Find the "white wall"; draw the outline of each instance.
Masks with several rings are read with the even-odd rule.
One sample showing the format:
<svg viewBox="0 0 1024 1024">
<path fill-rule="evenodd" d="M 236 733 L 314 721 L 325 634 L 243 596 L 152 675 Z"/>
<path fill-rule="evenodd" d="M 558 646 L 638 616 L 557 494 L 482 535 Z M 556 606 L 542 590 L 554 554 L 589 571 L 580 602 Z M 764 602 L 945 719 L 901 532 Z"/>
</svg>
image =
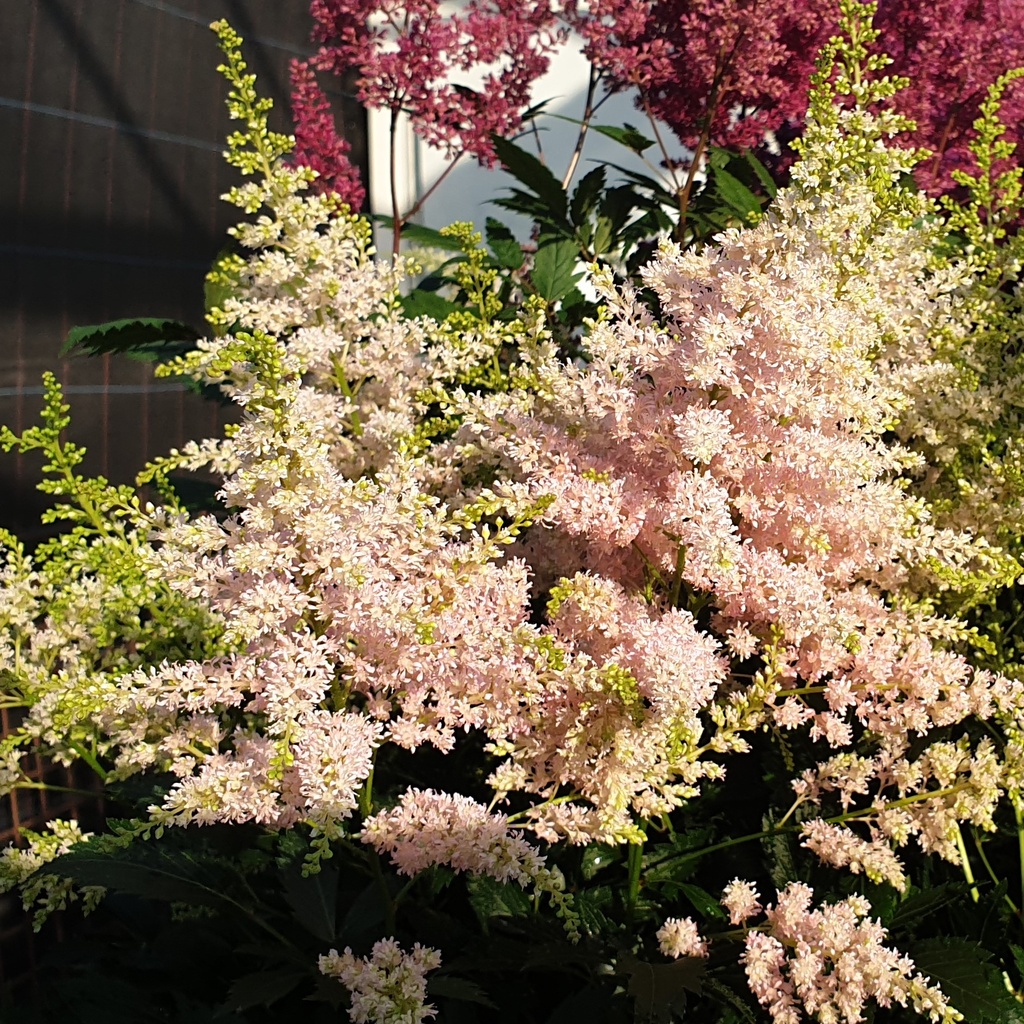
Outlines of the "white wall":
<svg viewBox="0 0 1024 1024">
<path fill-rule="evenodd" d="M 512 226 L 521 239 L 525 239 L 529 223 L 489 203 L 513 183 L 505 172 L 482 169 L 473 158 L 463 158 L 424 206 L 416 221 L 437 229 L 456 220 L 473 221 L 481 231 L 486 217 L 492 216 Z M 575 36 L 553 56 L 549 72 L 533 86 L 532 103 L 548 100 L 547 111 L 580 120 L 583 114 L 590 65 L 580 51 L 580 40 Z M 440 176 L 447 165 L 443 154 L 424 145 L 412 132 L 406 120 L 399 127 L 397 181 L 400 207 L 406 211 Z M 390 112 L 372 110 L 369 116 L 370 200 L 372 213 L 390 215 L 392 209 L 389 164 Z M 545 163 L 560 180 L 569 164 L 579 131 L 576 125 L 542 114 L 536 121 Z M 590 131 L 574 179 L 575 182 L 598 161 L 610 161 L 654 176 L 638 157 L 610 139 Z M 595 114 L 594 123 L 620 127 L 625 123 L 633 124 L 644 134 L 652 138 L 652 129 L 643 112 L 634 106 L 631 93 L 610 96 Z M 685 152 L 669 130 L 662 127 L 662 137 L 674 156 Z M 536 153 L 537 137 L 530 131 L 515 141 Z M 654 147 L 645 154 L 656 167 L 661 162 L 660 152 Z M 382 252 L 390 247 L 390 238 L 378 237 Z M 610 170 L 608 184 L 616 183 L 618 176 Z M 465 85 L 476 84 L 467 78 Z"/>
</svg>

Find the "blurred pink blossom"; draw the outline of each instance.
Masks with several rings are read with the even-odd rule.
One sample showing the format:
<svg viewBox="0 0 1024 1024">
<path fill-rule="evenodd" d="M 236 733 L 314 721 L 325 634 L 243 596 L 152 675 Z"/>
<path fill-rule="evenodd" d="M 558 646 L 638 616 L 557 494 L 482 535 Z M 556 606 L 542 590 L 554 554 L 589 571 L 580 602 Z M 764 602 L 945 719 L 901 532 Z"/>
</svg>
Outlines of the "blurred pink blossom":
<svg viewBox="0 0 1024 1024">
<path fill-rule="evenodd" d="M 355 212 L 360 211 L 365 199 L 365 190 L 359 179 L 358 171 L 349 160 L 350 144 L 336 132 L 330 104 L 316 80 L 315 73 L 309 62 L 293 60 L 290 67 L 292 113 L 295 123 L 295 147 L 293 153 L 294 162 L 312 168 L 319 176 L 313 186 L 317 191 L 333 191 Z"/>
<path fill-rule="evenodd" d="M 314 38 L 322 44 L 314 65 L 341 76 L 356 71 L 359 101 L 371 108 L 407 112 L 417 133 L 429 144 L 445 150 L 450 159 L 468 151 L 488 166 L 496 162 L 490 134 L 508 135 L 517 130 L 529 105 L 531 84 L 547 70 L 549 53 L 563 37 L 549 4 L 535 0 L 470 0 L 459 14 L 443 15 L 439 0 L 413 0 L 403 3 L 368 0 L 312 0 L 311 11 L 315 23 Z M 483 73 L 482 83 L 472 76 Z"/>
</svg>

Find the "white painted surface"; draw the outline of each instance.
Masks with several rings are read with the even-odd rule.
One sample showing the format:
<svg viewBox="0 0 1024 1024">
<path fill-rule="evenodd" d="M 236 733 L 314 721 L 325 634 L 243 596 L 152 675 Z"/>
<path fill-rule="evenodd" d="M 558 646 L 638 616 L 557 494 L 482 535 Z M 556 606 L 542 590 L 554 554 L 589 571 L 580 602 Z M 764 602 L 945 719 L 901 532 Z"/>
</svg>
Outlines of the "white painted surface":
<svg viewBox="0 0 1024 1024">
<path fill-rule="evenodd" d="M 436 229 L 457 220 L 474 222 L 481 231 L 488 215 L 509 224 L 524 241 L 530 227 L 524 218 L 517 218 L 491 203 L 514 183 L 504 171 L 482 169 L 473 158 L 464 157 L 426 202 L 415 220 Z M 534 84 L 532 102 L 549 101 L 545 111 L 579 120 L 584 113 L 589 67 L 578 37 L 573 37 L 553 56 L 548 73 Z M 406 211 L 443 173 L 447 164 L 443 154 L 424 145 L 412 132 L 407 120 L 402 119 L 398 131 L 397 187 L 401 208 Z M 538 136 L 543 160 L 560 181 L 567 170 L 578 135 L 578 126 L 542 113 L 536 120 L 536 134 L 531 129 L 514 141 L 537 154 Z M 390 112 L 372 110 L 369 117 L 370 197 L 372 212 L 390 215 L 392 210 L 389 165 Z M 575 182 L 599 161 L 612 162 L 654 176 L 652 168 L 619 144 L 591 130 L 574 176 Z M 614 94 L 601 103 L 593 122 L 618 127 L 631 123 L 644 134 L 652 138 L 651 126 L 642 110 L 635 108 L 632 94 Z M 686 152 L 668 129 L 662 127 L 662 136 L 673 157 Z M 645 154 L 656 167 L 661 163 L 661 153 L 654 146 Z M 378 238 L 382 252 L 391 246 L 382 235 Z M 610 168 L 608 182 L 613 185 L 620 177 Z M 477 83 L 467 78 L 463 83 L 471 87 Z"/>
</svg>

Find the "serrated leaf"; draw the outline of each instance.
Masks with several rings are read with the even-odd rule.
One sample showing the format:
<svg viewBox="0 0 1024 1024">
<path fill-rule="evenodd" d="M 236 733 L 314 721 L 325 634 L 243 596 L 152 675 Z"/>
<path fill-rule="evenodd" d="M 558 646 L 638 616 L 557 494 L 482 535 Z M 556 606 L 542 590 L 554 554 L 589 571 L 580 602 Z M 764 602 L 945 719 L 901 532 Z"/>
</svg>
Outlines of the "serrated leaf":
<svg viewBox="0 0 1024 1024">
<path fill-rule="evenodd" d="M 900 903 L 888 924 L 891 932 L 909 928 L 923 918 L 958 901 L 964 897 L 971 887 L 966 882 L 959 881 L 945 883 L 922 890 L 914 890 Z"/>
<path fill-rule="evenodd" d="M 570 216 L 575 225 L 580 226 L 587 218 L 596 205 L 597 198 L 605 186 L 605 169 L 602 165 L 585 174 L 574 191 L 570 204 Z"/>
<path fill-rule="evenodd" d="M 639 155 L 655 144 L 655 140 L 649 139 L 633 126 L 628 124 L 621 127 L 591 124 L 591 129 L 619 143 Z"/>
<path fill-rule="evenodd" d="M 490 999 L 484 989 L 474 982 L 469 980 L 453 976 L 440 976 L 432 975 L 428 981 L 427 992 L 429 997 L 451 999 L 456 1001 L 473 1003 L 497 1010 L 498 1006 Z"/>
<path fill-rule="evenodd" d="M 641 205 L 641 197 L 631 188 L 627 186 L 620 186 L 615 188 L 607 190 L 601 204 L 601 212 L 610 222 L 613 235 L 618 232 L 629 219 L 631 214 Z"/>
<path fill-rule="evenodd" d="M 1009 946 L 1011 952 L 1020 977 L 1024 978 L 1024 948 L 1012 943 Z"/>
<path fill-rule="evenodd" d="M 72 327 L 60 351 L 60 355 L 67 355 L 77 349 L 89 355 L 118 354 L 147 361 L 169 359 L 191 350 L 200 336 L 199 332 L 187 324 L 177 320 L 164 318 L 127 318 L 96 325 Z"/>
<path fill-rule="evenodd" d="M 239 977 L 232 983 L 226 1000 L 220 1012 L 224 1015 L 234 1014 L 258 1006 L 270 1006 L 294 990 L 305 979 L 306 974 L 294 968 L 282 968 L 256 972 Z"/>
<path fill-rule="evenodd" d="M 774 198 L 777 193 L 777 186 L 766 166 L 749 151 L 744 151 L 744 159 L 761 182 L 770 197 Z"/>
<path fill-rule="evenodd" d="M 548 1018 L 545 1024 L 580 1024 L 581 1020 L 590 1024 L 602 1024 L 607 1020 L 610 1003 L 607 991 L 596 988 L 586 988 L 570 996 L 558 1005 Z"/>
<path fill-rule="evenodd" d="M 510 141 L 494 134 L 492 138 L 497 155 L 508 172 L 520 182 L 530 188 L 536 196 L 543 200 L 550 212 L 561 220 L 565 219 L 567 208 L 566 194 L 556 177 L 538 158 Z"/>
<path fill-rule="evenodd" d="M 621 954 L 618 958 L 618 973 L 628 976 L 627 993 L 636 999 L 637 1019 L 659 1022 L 670 1022 L 674 1014 L 683 1011 L 688 995 L 700 995 L 702 990 L 702 980 L 707 965 L 703 958 L 686 957 L 666 964 L 654 964 L 639 960 L 630 954 Z"/>
<path fill-rule="evenodd" d="M 579 260 L 579 250 L 573 241 L 563 240 L 545 245 L 539 248 L 535 256 L 531 279 L 538 293 L 549 302 L 557 301 L 568 294 L 582 274 L 574 271 Z"/>
<path fill-rule="evenodd" d="M 605 887 L 594 890 L 585 890 L 578 892 L 574 895 L 574 907 L 579 916 L 585 930 L 592 935 L 600 935 L 608 928 L 608 920 L 601 908 L 611 903 L 611 891 Z"/>
<path fill-rule="evenodd" d="M 622 860 L 621 848 L 605 844 L 596 843 L 587 846 L 583 852 L 581 860 L 581 872 L 584 878 L 588 880 L 592 879 L 597 872 Z"/>
<path fill-rule="evenodd" d="M 517 270 L 523 265 L 523 254 L 522 247 L 509 228 L 504 224 L 493 218 L 488 217 L 485 222 L 486 238 L 499 265 L 507 270 Z"/>
<path fill-rule="evenodd" d="M 336 922 L 338 883 L 338 870 L 328 865 L 316 873 L 304 877 L 297 868 L 286 871 L 283 875 L 285 900 L 293 912 L 296 919 L 310 934 L 327 943 L 334 943 L 336 936 Z"/>
<path fill-rule="evenodd" d="M 503 883 L 484 875 L 473 875 L 466 881 L 470 902 L 480 921 L 485 924 L 488 920 L 499 917 L 508 918 L 528 915 L 533 908 L 529 895 L 516 883 Z"/>
<path fill-rule="evenodd" d="M 81 844 L 48 864 L 47 870 L 71 879 L 82 885 L 100 886 L 115 891 L 167 902 L 178 901 L 191 904 L 214 905 L 226 899 L 216 866 L 186 851 L 168 851 L 158 848 L 146 847 L 146 863 L 128 858 L 137 855 L 135 847 L 130 847 L 124 858 L 108 852 L 89 852 L 87 844 Z"/>
<path fill-rule="evenodd" d="M 370 882 L 352 903 L 338 930 L 339 939 L 351 944 L 358 937 L 374 931 L 385 921 L 387 912 L 378 883 Z"/>
<path fill-rule="evenodd" d="M 759 214 L 761 210 L 761 200 L 737 178 L 723 168 L 717 168 L 712 171 L 714 181 L 718 194 L 730 208 L 745 218 L 750 214 Z"/>
<path fill-rule="evenodd" d="M 965 939 L 949 938 L 937 938 L 918 942 L 910 946 L 907 951 L 919 971 L 939 986 L 952 1005 L 964 1015 L 966 1024 L 1022 1024 L 1024 1020 L 1024 1007 L 1016 1001 L 1006 988 L 999 968 L 991 962 L 991 954 L 975 943 Z"/>
</svg>

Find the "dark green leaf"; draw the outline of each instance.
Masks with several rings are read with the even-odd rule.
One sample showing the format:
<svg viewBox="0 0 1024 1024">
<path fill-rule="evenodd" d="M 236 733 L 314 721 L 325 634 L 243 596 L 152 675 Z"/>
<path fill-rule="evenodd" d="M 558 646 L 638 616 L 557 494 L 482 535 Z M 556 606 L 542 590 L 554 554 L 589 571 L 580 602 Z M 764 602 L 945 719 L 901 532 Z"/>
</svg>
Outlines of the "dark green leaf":
<svg viewBox="0 0 1024 1024">
<path fill-rule="evenodd" d="M 451 999 L 457 1001 L 474 1003 L 494 1009 L 498 1009 L 497 1005 L 490 999 L 485 991 L 474 982 L 454 976 L 434 975 L 428 981 L 427 992 L 430 997 Z"/>
<path fill-rule="evenodd" d="M 714 919 L 724 919 L 726 915 L 719 901 L 705 890 L 698 886 L 690 883 L 680 883 L 679 889 L 702 916 Z"/>
<path fill-rule="evenodd" d="M 1019 977 L 1024 978 L 1024 949 L 1017 945 L 1011 943 L 1009 947 L 1014 959 L 1017 969 Z"/>
<path fill-rule="evenodd" d="M 539 248 L 535 256 L 532 274 L 532 282 L 538 293 L 549 302 L 557 301 L 567 295 L 582 275 L 574 271 L 579 259 L 579 250 L 574 242 L 566 240 L 551 243 Z"/>
<path fill-rule="evenodd" d="M 942 884 L 923 890 L 913 890 L 899 905 L 889 923 L 890 931 L 907 930 L 923 918 L 960 900 L 966 895 L 970 887 L 966 882 L 957 881 Z"/>
<path fill-rule="evenodd" d="M 528 915 L 533 908 L 529 895 L 516 883 L 503 883 L 484 875 L 473 875 L 467 881 L 467 888 L 471 905 L 482 924 L 495 917 L 509 918 Z"/>
<path fill-rule="evenodd" d="M 761 209 L 761 203 L 757 196 L 737 178 L 721 167 L 712 171 L 717 192 L 729 207 L 745 219 L 750 214 L 758 214 Z"/>
<path fill-rule="evenodd" d="M 591 844 L 584 849 L 581 861 L 581 871 L 584 878 L 588 880 L 592 879 L 597 872 L 622 859 L 621 848 L 604 844 Z"/>
<path fill-rule="evenodd" d="M 433 291 L 417 288 L 405 296 L 401 297 L 400 301 L 403 311 L 407 317 L 413 318 L 423 316 L 432 318 L 440 323 L 451 313 L 461 308 L 458 304 L 447 299 Z"/>
<path fill-rule="evenodd" d="M 612 234 L 617 234 L 627 222 L 640 204 L 641 198 L 634 189 L 627 186 L 620 186 L 607 191 L 601 204 L 601 213 L 610 221 Z"/>
<path fill-rule="evenodd" d="M 614 140 L 637 154 L 641 154 L 656 143 L 651 139 L 645 136 L 633 126 L 628 124 L 621 127 L 591 124 L 591 129 Z"/>
<path fill-rule="evenodd" d="M 93 356 L 111 353 L 121 354 L 147 361 L 169 359 L 191 350 L 200 334 L 188 324 L 168 318 L 132 318 L 118 320 L 98 325 L 74 327 L 69 332 L 60 354 L 65 355 L 77 350 Z"/>
<path fill-rule="evenodd" d="M 1024 1007 L 1016 1001 L 1006 988 L 999 968 L 991 962 L 991 953 L 969 940 L 953 938 L 935 938 L 914 943 L 907 951 L 914 961 L 917 969 L 938 985 L 954 1007 L 964 1014 L 966 1024 L 1022 1024 L 1024 1020 Z"/>
<path fill-rule="evenodd" d="M 777 192 L 777 186 L 764 164 L 748 151 L 744 151 L 744 159 L 760 181 L 770 197 L 774 198 Z"/>
<path fill-rule="evenodd" d="M 664 1022 L 671 1021 L 673 1015 L 684 1010 L 687 994 L 700 995 L 702 990 L 702 980 L 706 967 L 705 961 L 701 958 L 686 957 L 667 964 L 654 964 L 639 960 L 630 954 L 621 954 L 618 958 L 618 973 L 629 977 L 627 992 L 636 999 L 637 1019 Z"/>
<path fill-rule="evenodd" d="M 660 182 L 648 176 L 631 169 L 610 162 L 608 165 L 623 174 L 627 180 L 638 186 L 647 190 L 664 205 L 675 207 L 677 202 L 675 194 L 668 190 L 664 182 Z"/>
<path fill-rule="evenodd" d="M 216 904 L 224 900 L 222 872 L 205 860 L 187 851 L 171 851 L 150 847 L 145 850 L 145 862 L 127 859 L 137 855 L 132 847 L 124 856 L 88 850 L 88 844 L 82 844 L 48 864 L 48 871 L 67 877 L 82 885 L 101 886 L 111 890 L 163 901 L 177 901 L 193 904 Z"/>
<path fill-rule="evenodd" d="M 574 894 L 574 906 L 586 931 L 592 935 L 600 935 L 608 926 L 608 920 L 601 909 L 611 903 L 611 891 L 604 886 L 596 890 L 585 890 Z"/>
<path fill-rule="evenodd" d="M 352 903 L 338 931 L 339 939 L 349 943 L 355 942 L 357 938 L 375 930 L 385 921 L 387 910 L 379 886 L 376 882 L 370 882 Z"/>
<path fill-rule="evenodd" d="M 597 198 L 605 186 L 605 169 L 602 165 L 589 172 L 581 179 L 574 192 L 570 205 L 570 215 L 574 224 L 580 226 L 587 218 L 596 205 Z"/>
<path fill-rule="evenodd" d="M 560 183 L 549 169 L 543 165 L 537 157 L 511 142 L 498 136 L 492 136 L 497 155 L 512 176 L 532 190 L 534 194 L 542 199 L 551 213 L 560 220 L 565 220 L 567 208 L 566 194 Z"/>
<path fill-rule="evenodd" d="M 438 230 L 414 223 L 407 223 L 402 226 L 401 236 L 403 240 L 414 242 L 422 246 L 456 252 L 463 252 L 462 247 L 459 242 L 452 238 L 442 234 Z M 387 228 L 393 228 L 394 222 L 392 217 L 384 215 L 377 215 L 374 219 Z"/>
<path fill-rule="evenodd" d="M 222 1015 L 234 1014 L 258 1006 L 270 1006 L 294 990 L 306 977 L 305 973 L 292 967 L 256 972 L 239 977 L 231 985 L 227 999 L 221 1011 Z"/>
<path fill-rule="evenodd" d="M 335 942 L 338 883 L 338 870 L 328 865 L 315 874 L 304 877 L 298 869 L 294 868 L 283 873 L 285 899 L 298 921 L 310 934 L 327 943 Z"/>
<path fill-rule="evenodd" d="M 608 1019 L 608 1013 L 611 1001 L 607 992 L 597 988 L 586 988 L 570 996 L 558 1005 L 547 1020 L 545 1024 L 579 1024 L 584 1021 L 590 1024 L 604 1024 Z"/>
<path fill-rule="evenodd" d="M 499 265 L 507 270 L 517 270 L 523 265 L 523 254 L 521 246 L 508 227 L 495 219 L 488 217 L 486 221 L 486 238 Z"/>
</svg>

